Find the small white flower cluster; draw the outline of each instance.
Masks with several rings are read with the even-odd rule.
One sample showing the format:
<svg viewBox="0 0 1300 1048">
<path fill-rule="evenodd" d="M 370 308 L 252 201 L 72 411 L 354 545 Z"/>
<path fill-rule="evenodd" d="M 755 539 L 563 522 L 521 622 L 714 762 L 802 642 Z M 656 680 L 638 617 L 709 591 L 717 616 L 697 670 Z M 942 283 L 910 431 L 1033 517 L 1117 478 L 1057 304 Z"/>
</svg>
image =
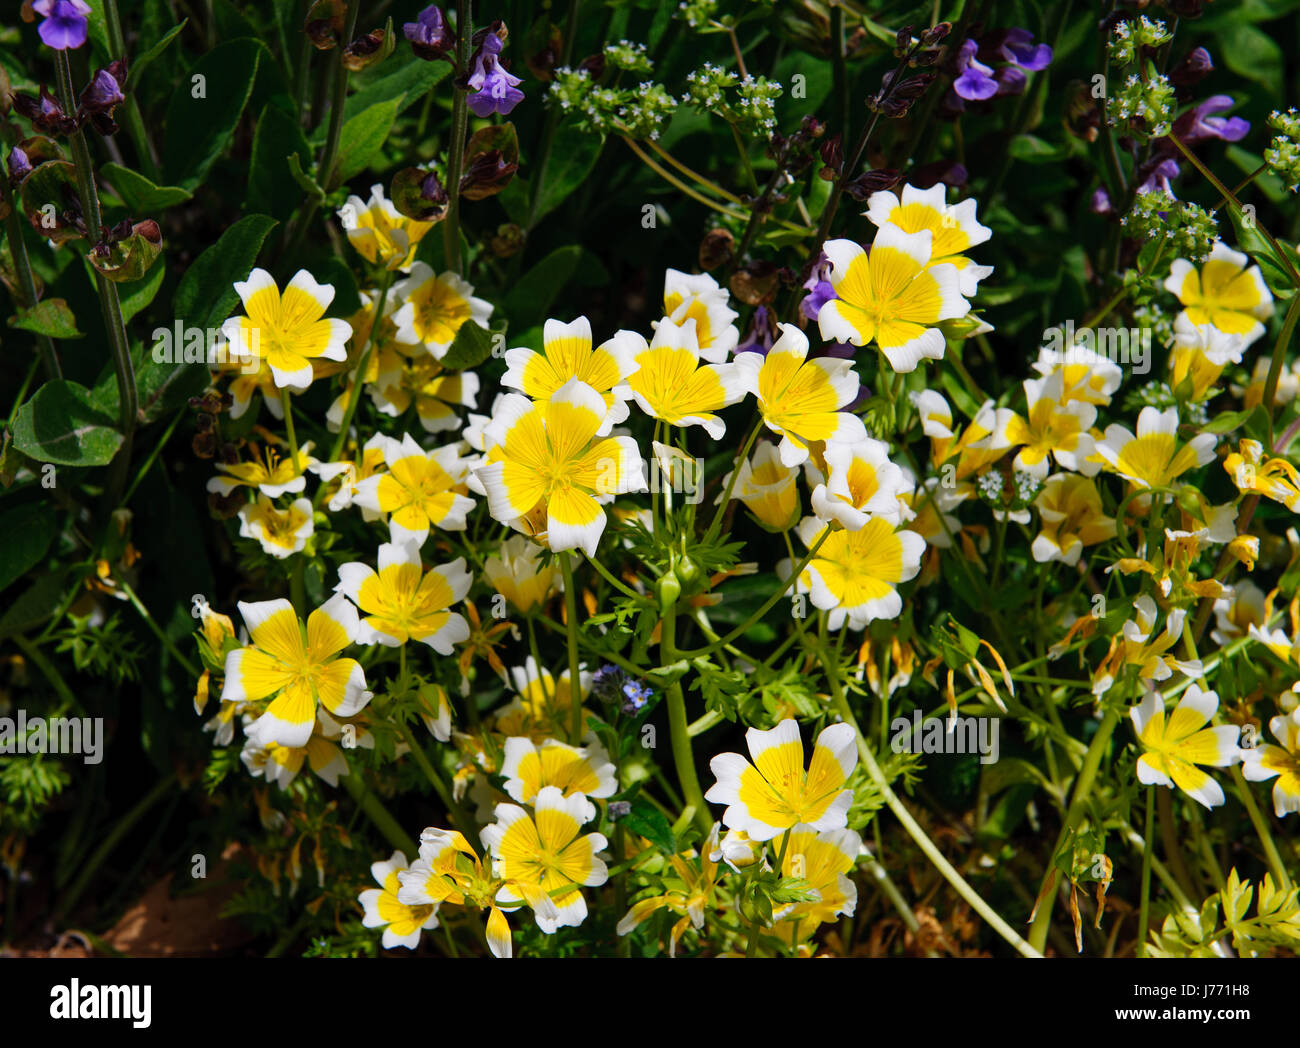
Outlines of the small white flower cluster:
<svg viewBox="0 0 1300 1048">
<path fill-rule="evenodd" d="M 707 62 L 698 70 L 692 71 L 687 77 L 687 91 L 682 97 L 682 103 L 693 104 L 702 109 L 720 112 L 726 108 L 724 92 L 737 85 L 738 80 L 736 75 L 712 63 Z"/>
<path fill-rule="evenodd" d="M 717 0 L 681 0 L 677 9 L 677 16 L 683 20 L 692 28 L 697 28 L 710 22 L 717 13 L 718 4 Z"/>
<path fill-rule="evenodd" d="M 648 56 L 645 45 L 623 39 L 615 43 L 607 44 L 604 49 L 604 55 L 607 63 L 617 69 L 640 73 L 649 73 L 653 71 L 653 64 Z"/>
<path fill-rule="evenodd" d="M 1281 133 L 1274 137 L 1263 155 L 1271 171 L 1279 177 L 1293 193 L 1300 190 L 1300 143 L 1300 113 L 1293 107 L 1284 113 L 1276 110 L 1269 116 L 1268 124 Z"/>
<path fill-rule="evenodd" d="M 628 92 L 623 105 L 618 111 L 618 116 L 634 138 L 658 139 L 663 127 L 671 118 L 676 109 L 677 102 L 662 84 L 647 81 L 639 84 L 634 92 Z"/>
<path fill-rule="evenodd" d="M 1121 225 L 1130 228 L 1132 235 L 1150 239 L 1163 239 L 1177 255 L 1200 262 L 1207 258 L 1218 233 L 1215 211 L 1207 211 L 1194 203 L 1178 200 L 1163 189 L 1136 194 L 1131 211 L 1121 218 Z"/>
<path fill-rule="evenodd" d="M 1109 105 L 1109 121 L 1111 125 L 1130 124 L 1130 130 L 1136 130 L 1154 137 L 1161 137 L 1170 134 L 1175 105 L 1173 86 L 1164 75 L 1154 75 L 1144 81 L 1135 75 L 1130 75 Z M 1133 127 L 1131 121 L 1142 120 L 1142 127 Z"/>
<path fill-rule="evenodd" d="M 1115 26 L 1108 47 L 1111 62 L 1117 65 L 1127 65 L 1135 61 L 1142 47 L 1154 48 L 1162 45 L 1170 40 L 1171 36 L 1165 23 L 1158 19 L 1151 19 L 1144 15 L 1135 22 L 1122 21 Z"/>
<path fill-rule="evenodd" d="M 782 93 L 782 87 L 780 83 L 761 77 L 748 76 L 740 81 L 739 89 L 740 97 L 737 104 L 739 118 L 737 122 L 741 130 L 757 134 L 760 130 L 770 132 L 776 128 L 775 113 L 775 101 Z"/>
</svg>

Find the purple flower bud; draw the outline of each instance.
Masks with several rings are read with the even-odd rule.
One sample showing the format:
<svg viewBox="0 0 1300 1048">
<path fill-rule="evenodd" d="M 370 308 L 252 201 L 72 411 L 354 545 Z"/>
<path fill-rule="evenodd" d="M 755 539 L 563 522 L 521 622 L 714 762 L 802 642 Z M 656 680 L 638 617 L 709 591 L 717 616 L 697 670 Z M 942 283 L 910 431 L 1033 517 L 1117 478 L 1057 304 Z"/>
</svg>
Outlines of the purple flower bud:
<svg viewBox="0 0 1300 1048">
<path fill-rule="evenodd" d="M 1191 86 L 1197 83 L 1212 72 L 1214 68 L 1211 55 L 1205 47 L 1197 47 L 1187 54 L 1181 62 L 1169 72 L 1169 78 L 1176 86 L 1183 87 Z"/>
<path fill-rule="evenodd" d="M 449 52 L 454 48 L 455 40 L 440 9 L 436 6 L 431 5 L 420 12 L 416 21 L 403 24 L 403 33 L 410 43 L 415 54 L 422 59 L 431 61 L 446 58 Z"/>
<path fill-rule="evenodd" d="M 607 808 L 607 812 L 608 816 L 611 821 L 616 821 L 631 814 L 632 808 L 631 803 L 626 801 L 609 801 Z"/>
<path fill-rule="evenodd" d="M 1104 187 L 1099 187 L 1095 191 L 1091 199 L 1090 208 L 1093 213 L 1104 216 L 1109 215 L 1113 212 L 1113 209 L 1109 195 L 1107 191 Z"/>
<path fill-rule="evenodd" d="M 1027 78 L 1022 70 L 1013 65 L 1000 67 L 995 76 L 998 86 L 997 97 L 1021 95 L 1025 88 Z"/>
<path fill-rule="evenodd" d="M 499 58 L 504 42 L 503 37 L 498 33 L 487 33 L 474 60 L 473 71 L 466 82 L 468 87 L 473 93 L 467 99 L 471 111 L 481 118 L 497 113 L 508 115 L 525 96 L 516 86 L 522 81 L 500 65 Z"/>
<path fill-rule="evenodd" d="M 1170 180 L 1178 176 L 1180 169 L 1178 163 L 1170 157 L 1137 169 L 1136 176 L 1141 179 L 1135 192 L 1144 193 L 1156 190 L 1163 190 L 1173 196 Z"/>
<path fill-rule="evenodd" d="M 45 44 L 55 50 L 62 50 L 80 48 L 86 43 L 88 32 L 87 16 L 91 13 L 91 8 L 82 0 L 36 0 L 32 9 L 44 19 L 39 27 L 39 35 Z"/>
<path fill-rule="evenodd" d="M 15 145 L 8 156 L 8 167 L 11 185 L 16 185 L 24 179 L 32 172 L 33 168 L 27 155 L 21 148 Z"/>
</svg>

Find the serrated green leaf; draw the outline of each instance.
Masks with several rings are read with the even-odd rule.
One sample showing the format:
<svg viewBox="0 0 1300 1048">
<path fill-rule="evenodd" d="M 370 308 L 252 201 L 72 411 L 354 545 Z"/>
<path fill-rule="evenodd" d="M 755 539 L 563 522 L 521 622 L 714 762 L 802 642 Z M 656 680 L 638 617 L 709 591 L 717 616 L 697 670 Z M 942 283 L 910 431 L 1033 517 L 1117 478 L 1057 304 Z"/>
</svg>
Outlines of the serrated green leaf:
<svg viewBox="0 0 1300 1048">
<path fill-rule="evenodd" d="M 12 327 L 59 339 L 72 339 L 81 338 L 85 335 L 77 329 L 76 319 L 66 301 L 61 298 L 53 298 L 40 301 L 33 309 L 23 310 L 8 319 L 8 323 Z"/>
<path fill-rule="evenodd" d="M 123 442 L 122 434 L 116 430 L 114 422 L 84 386 L 67 380 L 52 380 L 43 385 L 19 411 L 13 426 L 13 440 L 16 448 L 37 461 L 76 466 L 100 466 L 110 462 Z"/>
</svg>

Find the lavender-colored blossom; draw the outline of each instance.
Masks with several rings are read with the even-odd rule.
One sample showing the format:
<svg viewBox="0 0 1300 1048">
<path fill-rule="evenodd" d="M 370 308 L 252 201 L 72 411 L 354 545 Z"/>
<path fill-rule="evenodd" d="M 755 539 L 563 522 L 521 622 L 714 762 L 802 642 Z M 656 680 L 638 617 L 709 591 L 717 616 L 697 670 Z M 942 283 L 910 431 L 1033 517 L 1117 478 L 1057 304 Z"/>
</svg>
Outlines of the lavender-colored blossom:
<svg viewBox="0 0 1300 1048">
<path fill-rule="evenodd" d="M 88 112 L 111 112 L 114 107 L 124 101 L 122 86 L 109 69 L 100 69 L 80 97 L 81 106 Z"/>
<path fill-rule="evenodd" d="M 1025 73 L 1014 65 L 1006 65 L 997 70 L 995 77 L 998 86 L 997 97 L 1019 95 L 1023 93 L 1027 80 Z"/>
<path fill-rule="evenodd" d="M 1006 31 L 1004 40 L 999 50 L 1002 57 L 1008 62 L 1026 71 L 1039 71 L 1047 67 L 1052 60 L 1053 50 L 1051 46 L 1043 43 L 1034 44 L 1032 33 L 1025 29 L 1016 27 Z"/>
<path fill-rule="evenodd" d="M 830 261 L 822 251 L 813 265 L 809 276 L 802 286 L 810 293 L 800 302 L 800 311 L 807 319 L 815 321 L 823 305 L 828 301 L 837 298 L 833 285 L 828 280 Z"/>
<path fill-rule="evenodd" d="M 625 700 L 622 706 L 622 710 L 625 714 L 632 715 L 640 711 L 647 703 L 653 695 L 652 689 L 637 681 L 629 680 L 623 685 L 622 690 Z"/>
<path fill-rule="evenodd" d="M 1170 180 L 1178 176 L 1180 172 L 1180 168 L 1177 162 L 1171 158 L 1166 158 L 1146 168 L 1139 168 L 1137 174 L 1144 177 L 1138 185 L 1136 192 L 1143 193 L 1154 191 L 1163 191 L 1173 195 Z"/>
<path fill-rule="evenodd" d="M 490 32 L 484 39 L 474 64 L 474 69 L 468 80 L 468 87 L 474 92 L 466 99 L 470 108 L 480 119 L 496 112 L 507 116 L 525 96 L 516 86 L 522 81 L 500 65 L 499 55 L 503 45 L 502 38 Z"/>
<path fill-rule="evenodd" d="M 776 319 L 766 306 L 760 305 L 755 308 L 749 329 L 743 341 L 737 345 L 733 351 L 735 355 L 746 352 L 755 352 L 765 355 L 769 352 L 777 337 Z"/>
<path fill-rule="evenodd" d="M 963 99 L 970 101 L 978 101 L 992 98 L 998 91 L 998 85 L 992 74 L 994 70 L 976 60 L 975 55 L 978 49 L 978 43 L 972 39 L 967 39 L 962 44 L 958 55 L 957 64 L 960 74 L 953 84 L 954 92 Z"/>
<path fill-rule="evenodd" d="M 1091 199 L 1090 208 L 1093 213 L 1104 216 L 1113 213 L 1113 208 L 1109 194 L 1104 187 L 1098 187 L 1094 192 Z"/>
<path fill-rule="evenodd" d="M 91 13 L 91 8 L 82 0 L 35 0 L 33 11 L 44 18 L 38 30 L 41 40 L 52 49 L 63 50 L 80 48 L 85 44 L 88 36 L 87 16 Z"/>
<path fill-rule="evenodd" d="M 1214 139 L 1230 142 L 1238 142 L 1250 131 L 1250 122 L 1237 116 L 1225 117 L 1215 115 L 1232 107 L 1235 103 L 1230 95 L 1214 95 L 1179 117 L 1174 124 L 1174 134 L 1187 145 Z"/>
<path fill-rule="evenodd" d="M 28 155 L 20 148 L 15 145 L 8 156 L 8 166 L 11 184 L 15 185 L 23 180 L 32 172 L 33 168 Z"/>
</svg>

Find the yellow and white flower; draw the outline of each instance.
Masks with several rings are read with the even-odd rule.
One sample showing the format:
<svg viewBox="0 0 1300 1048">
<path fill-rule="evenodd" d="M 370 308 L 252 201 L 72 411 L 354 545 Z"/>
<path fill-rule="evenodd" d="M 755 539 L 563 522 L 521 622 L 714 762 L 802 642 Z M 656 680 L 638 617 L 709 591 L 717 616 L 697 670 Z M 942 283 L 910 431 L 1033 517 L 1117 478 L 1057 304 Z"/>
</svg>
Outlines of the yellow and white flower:
<svg viewBox="0 0 1300 1048">
<path fill-rule="evenodd" d="M 323 316 L 335 297 L 333 286 L 319 284 L 307 270 L 299 270 L 282 293 L 269 272 L 256 267 L 246 280 L 235 282 L 234 287 L 244 306 L 246 316 L 227 319 L 221 329 L 233 351 L 241 358 L 264 358 L 278 389 L 306 390 L 313 379 L 312 360 L 323 359 L 342 362 L 347 359 L 346 344 L 353 331 L 345 320 Z"/>
<path fill-rule="evenodd" d="M 741 462 L 733 491 L 733 497 L 741 501 L 764 529 L 775 532 L 785 532 L 799 520 L 801 506 L 797 483 L 799 471 L 782 463 L 777 446 L 769 441 L 758 441 L 751 458 Z M 726 492 L 731 476 L 730 472 L 722 480 L 722 491 Z"/>
<path fill-rule="evenodd" d="M 427 538 L 431 526 L 448 531 L 465 530 L 467 512 L 474 506 L 474 500 L 464 493 L 468 467 L 454 444 L 425 452 L 408 433 L 400 441 L 389 438 L 384 445 L 384 459 L 388 469 L 358 482 L 352 499 L 356 504 L 375 513 L 388 514 L 392 540 L 396 543 L 413 542 L 418 550 Z"/>
<path fill-rule="evenodd" d="M 544 567 L 540 564 L 540 547 L 528 538 L 519 535 L 506 538 L 498 552 L 489 556 L 484 563 L 484 575 L 498 593 L 521 613 L 526 614 L 534 608 L 545 603 L 553 592 L 562 591 L 563 585 L 559 572 L 553 563 Z"/>
<path fill-rule="evenodd" d="M 783 905 L 774 911 L 774 919 L 799 940 L 805 940 L 820 924 L 834 921 L 838 916 L 854 914 L 857 901 L 857 887 L 848 875 L 855 868 L 862 845 L 860 834 L 846 828 L 819 831 L 811 825 L 794 826 L 786 846 L 781 871 L 782 876 L 803 879 L 816 895 L 816 900 Z"/>
<path fill-rule="evenodd" d="M 284 510 L 277 508 L 269 498 L 259 493 L 253 502 L 248 503 L 239 510 L 240 537 L 256 539 L 267 554 L 280 560 L 302 551 L 307 541 L 314 533 L 314 517 L 311 502 L 305 498 L 296 499 Z"/>
<path fill-rule="evenodd" d="M 299 448 L 296 458 L 291 454 L 283 455 L 275 448 L 268 445 L 263 453 L 255 441 L 249 444 L 252 454 L 249 460 L 234 464 L 217 463 L 216 468 L 228 475 L 209 478 L 206 490 L 227 496 L 239 486 L 248 486 L 273 499 L 287 493 L 298 494 L 305 489 L 305 472 L 320 463 L 309 454 L 314 444 L 308 441 Z"/>
<path fill-rule="evenodd" d="M 1064 372 L 1056 371 L 1049 378 L 1024 380 L 1023 386 L 1028 404 L 1026 415 L 1008 414 L 1003 426 L 989 438 L 990 449 L 1019 448 L 1013 466 L 1041 479 L 1047 476 L 1053 458 L 1062 468 L 1093 477 L 1100 469 L 1102 464 L 1091 460 L 1095 451 L 1094 441 L 1089 431 L 1096 419 L 1096 407 L 1083 400 L 1064 401 Z"/>
<path fill-rule="evenodd" d="M 694 320 L 700 357 L 708 362 L 718 364 L 726 361 L 739 342 L 739 331 L 734 322 L 739 315 L 729 307 L 728 293 L 708 274 L 691 275 L 669 268 L 665 274 L 664 297 L 664 311 L 666 320 L 681 327 L 688 320 Z"/>
<path fill-rule="evenodd" d="M 847 531 L 859 531 L 873 517 L 879 516 L 894 525 L 901 523 L 902 507 L 899 498 L 914 491 L 914 486 L 900 468 L 888 459 L 888 445 L 868 436 L 860 443 L 827 445 L 824 457 L 829 473 L 824 483 L 817 484 L 810 497 L 814 514 L 825 523 L 837 522 Z"/>
<path fill-rule="evenodd" d="M 238 604 L 252 642 L 226 655 L 222 701 L 254 703 L 273 698 L 253 726 L 253 736 L 262 747 L 274 742 L 287 747 L 305 747 L 311 736 L 319 702 L 335 717 L 350 717 L 364 707 L 372 696 L 366 689 L 364 672 L 356 659 L 336 657 L 354 639 L 359 624 L 357 611 L 340 593 L 309 614 L 305 630 L 288 599 Z"/>
<path fill-rule="evenodd" d="M 437 276 L 424 262 L 416 262 L 411 268 L 410 275 L 393 286 L 392 294 L 403 304 L 394 312 L 392 319 L 397 329 L 395 340 L 402 344 L 422 347 L 437 360 L 445 356 L 462 325 L 469 322 L 486 329 L 493 310 L 491 303 L 474 296 L 473 286 L 449 270 Z"/>
<path fill-rule="evenodd" d="M 700 425 L 713 440 L 721 440 L 725 434 L 725 424 L 716 412 L 739 401 L 746 394 L 739 367 L 731 363 L 700 364 L 701 354 L 696 334 L 696 321 L 692 317 L 679 325 L 667 319 L 658 322 L 652 342 L 635 351 L 632 359 L 635 365 L 625 384 L 643 413 L 677 427 Z"/>
<path fill-rule="evenodd" d="M 874 342 L 884 353 L 891 367 L 898 372 L 913 372 L 922 359 L 941 359 L 947 343 L 938 322 L 965 317 L 970 305 L 961 295 L 959 271 L 950 261 L 932 265 L 932 237 L 928 230 L 910 234 L 889 223 L 877 232 L 870 255 L 856 242 L 841 238 L 824 243 L 823 249 L 831 264 L 829 279 L 838 297 L 826 302 L 818 313 L 818 324 L 823 339 L 865 346 Z"/>
<path fill-rule="evenodd" d="M 1224 794 L 1219 784 L 1199 766 L 1226 767 L 1242 760 L 1238 744 L 1239 728 L 1231 725 L 1206 727 L 1218 710 L 1218 695 L 1212 691 L 1203 691 L 1197 684 L 1190 684 L 1172 713 L 1166 718 L 1163 699 L 1158 691 L 1150 688 L 1140 704 L 1131 708 L 1130 713 L 1143 752 L 1137 762 L 1138 780 L 1145 785 L 1176 786 L 1205 807 L 1212 808 L 1224 803 Z"/>
<path fill-rule="evenodd" d="M 1033 541 L 1031 549 L 1034 560 L 1039 563 L 1058 561 L 1072 567 L 1077 564 L 1084 547 L 1098 544 L 1116 536 L 1116 521 L 1104 515 L 1101 496 L 1094 481 L 1088 477 L 1071 474 L 1058 474 L 1047 478 L 1035 500 L 1042 522 L 1042 531 Z"/>
<path fill-rule="evenodd" d="M 495 810 L 496 822 L 482 830 L 480 836 L 494 858 L 494 871 L 506 882 L 497 895 L 497 903 L 508 907 L 525 903 L 533 909 L 538 926 L 545 934 L 552 934 L 561 926 L 578 927 L 588 915 L 581 887 L 603 885 L 609 876 L 601 853 L 608 841 L 599 833 L 581 834 L 589 802 L 579 793 L 566 798 L 556 786 L 545 786 L 538 791 L 533 803 L 533 816 L 516 804 L 498 804 Z"/>
<path fill-rule="evenodd" d="M 902 609 L 902 599 L 895 586 L 915 577 L 919 573 L 926 542 L 920 535 L 910 530 L 900 530 L 886 518 L 873 516 L 857 531 L 831 530 L 795 584 L 797 592 L 808 593 L 813 606 L 828 612 L 827 623 L 830 629 L 841 629 L 847 620 L 850 629 L 860 630 L 873 620 L 897 618 Z M 799 524 L 798 533 L 805 546 L 812 550 L 829 527 L 815 517 L 807 517 Z M 777 571 L 785 577 L 794 566 L 783 560 Z"/>
<path fill-rule="evenodd" d="M 408 862 L 403 852 L 397 849 L 387 861 L 374 862 L 371 866 L 371 874 L 381 888 L 363 890 L 357 898 L 364 910 L 363 926 L 367 928 L 383 928 L 382 944 L 385 949 L 393 949 L 399 946 L 414 950 L 418 945 L 421 931 L 438 928 L 437 905 L 407 905 L 397 898 L 401 889 L 400 875 L 408 870 Z"/>
<path fill-rule="evenodd" d="M 1254 492 L 1280 503 L 1293 511 L 1300 510 L 1300 471 L 1286 459 L 1279 457 L 1264 459 L 1263 444 L 1253 439 L 1241 438 L 1238 452 L 1228 454 L 1223 463 L 1223 467 L 1241 493 Z"/>
<path fill-rule="evenodd" d="M 469 638 L 469 627 L 463 616 L 448 609 L 465 598 L 473 581 L 462 557 L 424 573 L 417 548 L 412 544 L 384 543 L 378 549 L 378 571 L 355 561 L 341 565 L 335 591 L 346 595 L 366 615 L 359 622 L 355 640 L 358 644 L 398 647 L 410 640 L 423 642 L 441 655 L 452 655 L 454 645 Z"/>
<path fill-rule="evenodd" d="M 585 747 L 575 747 L 555 739 L 543 739 L 540 744 L 525 736 L 506 738 L 500 774 L 505 778 L 505 790 L 510 797 L 521 804 L 531 804 L 541 790 L 547 787 L 556 787 L 566 799 L 574 796 L 601 799 L 614 795 L 618 788 L 614 766 L 593 734 Z M 589 802 L 584 810 L 583 822 L 593 821 L 599 812 Z"/>
<path fill-rule="evenodd" d="M 844 828 L 853 794 L 845 787 L 857 764 L 856 732 L 848 724 L 832 724 L 819 733 L 808 770 L 804 769 L 803 746 L 797 722 L 788 718 L 769 731 L 749 728 L 745 740 L 754 764 L 738 753 L 724 753 L 711 758 L 710 767 L 717 779 L 704 798 L 712 803 L 728 805 L 722 822 L 731 829 L 742 830 L 754 841 L 767 841 L 804 822 L 816 831 Z"/>
<path fill-rule="evenodd" d="M 382 184 L 373 184 L 368 202 L 351 194 L 337 215 L 349 242 L 367 262 L 383 264 L 387 270 L 409 271 L 420 240 L 433 227 L 434 223 L 417 221 L 402 215 L 385 195 Z"/>
<path fill-rule="evenodd" d="M 860 417 L 841 410 L 857 398 L 860 382 L 851 361 L 835 358 L 808 359 L 809 339 L 793 324 L 780 324 L 781 334 L 766 355 L 753 352 L 739 353 L 735 361 L 744 391 L 755 394 L 766 428 L 782 437 L 779 456 L 786 467 L 798 466 L 808 459 L 812 443 L 857 443 L 866 438 L 866 429 Z"/>
<path fill-rule="evenodd" d="M 1212 326 L 1217 334 L 1228 336 L 1233 345 L 1224 349 L 1237 355 L 1265 333 L 1263 321 L 1271 317 L 1274 309 L 1273 299 L 1258 266 L 1252 266 L 1247 255 L 1230 249 L 1221 241 L 1216 241 L 1200 271 L 1185 259 L 1174 259 L 1164 285 L 1184 306 L 1181 315 L 1196 327 Z M 1217 345 L 1220 340 L 1212 335 L 1210 340 Z"/>
<path fill-rule="evenodd" d="M 565 732 L 571 721 L 572 696 L 571 679 L 566 668 L 557 680 L 546 667 L 540 667 L 530 654 L 522 667 L 512 666 L 507 676 L 518 697 L 497 711 L 494 728 L 508 737 L 526 736 L 538 743 Z M 590 687 L 591 673 L 580 668 L 579 679 L 580 698 L 585 702 Z M 583 711 L 584 737 L 586 733 L 586 715 Z"/>
<path fill-rule="evenodd" d="M 1215 601 L 1213 609 L 1217 626 L 1210 635 L 1216 644 L 1223 646 L 1240 637 L 1247 636 L 1251 627 L 1263 627 L 1267 620 L 1267 600 L 1264 591 L 1248 578 L 1236 583 L 1221 597 Z"/>
<path fill-rule="evenodd" d="M 263 777 L 286 791 L 306 762 L 314 774 L 332 787 L 337 787 L 339 777 L 350 773 L 346 758 L 338 743 L 345 728 L 322 710 L 318 709 L 316 726 L 305 747 L 286 747 L 273 742 L 265 746 L 258 743 L 255 733 L 249 736 L 241 753 L 241 760 L 253 778 Z M 374 749 L 374 736 L 349 724 L 357 748 Z M 250 720 L 250 727 L 256 724 L 256 720 Z"/>
<path fill-rule="evenodd" d="M 446 372 L 438 361 L 422 353 L 413 359 L 387 348 L 376 354 L 378 365 L 376 376 L 368 391 L 375 406 L 383 414 L 396 418 L 402 416 L 413 404 L 421 425 L 426 432 L 434 433 L 457 429 L 461 425 L 455 409 L 459 407 L 475 408 L 479 389 L 479 377 L 472 372 Z"/>
<path fill-rule="evenodd" d="M 1175 407 L 1162 412 L 1148 405 L 1139 414 L 1136 436 L 1122 425 L 1112 424 L 1107 428 L 1104 440 L 1096 444 L 1096 453 L 1108 463 L 1111 470 L 1143 487 L 1166 487 L 1188 470 L 1206 465 L 1214 459 L 1215 434 L 1201 433 L 1180 448 L 1177 441 L 1178 413 Z"/>
<path fill-rule="evenodd" d="M 1242 774 L 1248 781 L 1265 781 L 1276 776 L 1273 792 L 1274 810 L 1279 819 L 1292 812 L 1300 812 L 1300 722 L 1293 717 L 1280 714 L 1270 719 L 1269 728 L 1278 745 L 1267 743 L 1242 750 Z"/>
<path fill-rule="evenodd" d="M 608 412 L 598 435 L 607 436 L 612 427 L 626 419 L 631 392 L 621 384 L 636 368 L 635 355 L 646 350 L 644 337 L 630 331 L 621 331 L 594 349 L 590 323 L 585 316 L 567 324 L 549 318 L 543 326 L 543 353 L 526 348 L 514 348 L 506 351 L 507 370 L 501 381 L 503 386 L 518 390 L 535 402 L 545 402 L 572 379 L 576 379 L 600 393 Z"/>
<path fill-rule="evenodd" d="M 1107 406 L 1122 382 L 1123 373 L 1118 364 L 1089 347 L 1076 344 L 1065 350 L 1049 347 L 1042 347 L 1033 368 L 1043 377 L 1048 378 L 1059 372 L 1063 377 L 1062 403 L 1081 401 L 1097 406 Z"/>
<path fill-rule="evenodd" d="M 598 391 L 572 377 L 543 404 L 535 404 L 519 394 L 507 394 L 500 402 L 489 430 L 489 462 L 475 471 L 487 494 L 489 511 L 494 519 L 545 540 L 551 551 L 580 548 L 593 557 L 607 521 L 603 505 L 618 494 L 645 490 L 644 465 L 634 440 L 629 437 L 598 437 L 605 425 L 606 405 Z"/>
<path fill-rule="evenodd" d="M 880 229 L 891 224 L 908 234 L 930 231 L 932 238 L 930 266 L 952 263 L 958 269 L 960 293 L 969 298 L 976 293 L 979 281 L 993 272 L 993 267 L 977 265 L 964 255 L 966 251 L 990 239 L 992 231 L 976 219 L 977 203 L 972 197 L 950 206 L 946 201 L 945 185 L 939 183 L 926 190 L 905 184 L 901 198 L 891 191 L 877 191 L 868 198 L 868 210 L 862 214 Z"/>
<path fill-rule="evenodd" d="M 422 832 L 419 856 L 408 870 L 399 872 L 398 902 L 411 906 L 438 906 L 448 904 L 490 910 L 485 931 L 490 952 L 497 958 L 512 957 L 512 938 L 508 921 L 495 902 L 501 881 L 485 869 L 482 861 L 461 832 L 429 827 Z M 544 895 L 539 901 L 539 906 L 554 911 Z"/>
</svg>

